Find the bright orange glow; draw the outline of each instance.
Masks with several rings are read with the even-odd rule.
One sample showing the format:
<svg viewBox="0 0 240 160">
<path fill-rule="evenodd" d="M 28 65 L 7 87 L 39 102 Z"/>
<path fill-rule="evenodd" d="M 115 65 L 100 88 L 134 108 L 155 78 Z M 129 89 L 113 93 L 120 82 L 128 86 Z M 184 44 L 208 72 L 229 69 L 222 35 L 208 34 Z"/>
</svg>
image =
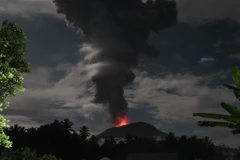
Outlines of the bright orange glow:
<svg viewBox="0 0 240 160">
<path fill-rule="evenodd" d="M 126 116 L 122 117 L 117 117 L 117 121 L 115 127 L 120 127 L 128 124 L 128 120 L 127 120 Z"/>
</svg>

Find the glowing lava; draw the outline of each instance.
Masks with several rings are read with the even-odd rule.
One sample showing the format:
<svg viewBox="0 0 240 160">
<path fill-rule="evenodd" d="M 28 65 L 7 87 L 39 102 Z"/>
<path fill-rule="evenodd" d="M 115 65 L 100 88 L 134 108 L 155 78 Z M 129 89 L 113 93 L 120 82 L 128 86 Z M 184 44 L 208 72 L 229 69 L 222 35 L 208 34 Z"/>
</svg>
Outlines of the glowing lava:
<svg viewBox="0 0 240 160">
<path fill-rule="evenodd" d="M 122 117 L 117 117 L 117 121 L 115 125 L 115 127 L 120 127 L 128 124 L 128 120 L 127 120 L 126 116 Z"/>
</svg>

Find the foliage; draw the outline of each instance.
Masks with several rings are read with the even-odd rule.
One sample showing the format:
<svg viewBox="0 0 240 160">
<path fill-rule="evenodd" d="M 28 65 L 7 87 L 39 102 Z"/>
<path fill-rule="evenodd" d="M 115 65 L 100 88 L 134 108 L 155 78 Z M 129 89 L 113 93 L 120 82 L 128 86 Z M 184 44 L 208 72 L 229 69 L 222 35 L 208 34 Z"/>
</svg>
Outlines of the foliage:
<svg viewBox="0 0 240 160">
<path fill-rule="evenodd" d="M 7 128 L 11 126 L 7 125 L 7 121 L 8 122 L 1 114 L 0 116 L 0 145 L 4 146 L 4 147 L 8 148 L 12 146 L 12 142 L 9 140 L 9 136 L 4 133 L 4 128 Z"/>
<path fill-rule="evenodd" d="M 9 106 L 8 98 L 14 97 L 19 92 L 24 92 L 23 84 L 23 80 L 22 73 L 26 73 L 30 72 L 30 64 L 26 62 L 25 58 L 23 57 L 26 53 L 26 41 L 25 43 L 26 38 L 23 31 L 15 24 L 7 21 L 3 21 L 2 26 L 0 29 L 0 87 L 0 112 L 4 109 Z M 4 134 L 3 129 L 9 126 L 7 124 L 8 121 L 0 114 L 0 145 L 1 145 L 7 148 L 11 147 L 12 144 L 9 140 L 8 136 Z"/>
<path fill-rule="evenodd" d="M 35 150 L 28 147 L 23 147 L 25 148 L 20 148 L 14 151 L 11 151 L 7 150 L 3 151 L 0 157 L 1 160 L 62 160 L 60 159 L 59 159 L 52 155 L 44 155 L 44 156 L 39 158 Z"/>
<path fill-rule="evenodd" d="M 59 159 L 52 155 L 44 155 L 43 157 L 38 160 L 62 160 L 60 159 Z"/>
<path fill-rule="evenodd" d="M 130 153 L 147 153 L 170 152 L 178 152 L 179 154 L 178 160 L 192 160 L 197 157 L 203 159 L 208 159 L 208 157 L 216 155 L 215 147 L 209 138 L 199 138 L 195 136 L 187 137 L 188 136 L 177 137 L 171 133 L 163 140 L 159 140 L 152 138 L 140 138 L 136 136 L 132 135 L 127 135 L 124 140 L 124 137 L 121 139 L 111 136 L 105 138 L 105 141 L 100 140 L 98 136 L 91 135 L 90 138 L 87 138 L 89 134 L 89 130 L 87 126 L 82 127 L 81 132 L 74 131 L 71 127 L 65 127 L 64 122 L 73 123 L 68 120 L 61 121 L 55 120 L 52 123 L 43 125 L 36 128 L 26 129 L 23 127 L 15 125 L 5 130 L 6 134 L 10 136 L 10 139 L 14 142 L 11 150 L 16 150 L 23 147 L 29 146 L 30 148 L 34 148 L 39 155 L 51 154 L 64 160 L 75 160 L 77 159 L 98 160 L 104 157 L 117 160 L 122 160 L 126 159 L 126 155 Z M 71 128 L 72 132 L 68 132 Z"/>
<path fill-rule="evenodd" d="M 224 122 L 216 121 L 199 121 L 198 124 L 199 126 L 212 127 L 220 126 L 221 127 L 226 127 L 234 129 L 232 132 L 234 134 L 240 134 L 240 109 L 238 108 L 225 103 L 226 102 L 222 102 L 221 105 L 226 111 L 230 113 L 230 115 L 226 115 L 210 113 L 194 113 L 193 116 L 197 116 L 205 118 L 213 119 L 218 120 L 224 120 Z M 231 90 L 233 90 L 233 92 L 236 98 L 240 101 L 240 71 L 237 66 L 233 65 L 231 65 L 230 70 L 231 70 L 232 78 L 236 86 L 228 85 L 229 84 L 224 84 L 225 87 Z"/>
<path fill-rule="evenodd" d="M 89 136 L 90 134 L 88 128 L 86 126 L 82 126 L 79 131 L 80 135 L 80 137 L 82 140 L 86 140 Z"/>
</svg>

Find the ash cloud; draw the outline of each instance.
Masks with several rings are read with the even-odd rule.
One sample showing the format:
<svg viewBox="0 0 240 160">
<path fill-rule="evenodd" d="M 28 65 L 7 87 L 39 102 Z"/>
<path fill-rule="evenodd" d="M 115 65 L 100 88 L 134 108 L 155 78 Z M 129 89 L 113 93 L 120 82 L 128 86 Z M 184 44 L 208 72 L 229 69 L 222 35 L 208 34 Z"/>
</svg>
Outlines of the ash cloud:
<svg viewBox="0 0 240 160">
<path fill-rule="evenodd" d="M 123 117 L 127 115 L 128 105 L 124 97 L 124 87 L 134 81 L 135 75 L 131 69 L 137 65 L 137 60 L 139 55 L 143 55 L 154 58 L 158 56 L 158 50 L 148 44 L 148 37 L 151 32 L 158 32 L 163 29 L 176 25 L 177 19 L 176 1 L 157 0 L 153 1 L 149 0 L 145 3 L 140 0 L 53 0 L 56 6 L 57 12 L 65 15 L 66 21 L 68 25 L 77 28 L 81 31 L 82 35 L 86 36 L 89 40 L 88 44 L 83 45 L 82 51 L 84 50 L 88 53 L 85 59 L 88 64 L 87 70 L 96 89 L 95 97 L 93 102 L 105 104 L 109 109 L 111 116 L 111 121 L 116 124 L 118 117 Z"/>
</svg>

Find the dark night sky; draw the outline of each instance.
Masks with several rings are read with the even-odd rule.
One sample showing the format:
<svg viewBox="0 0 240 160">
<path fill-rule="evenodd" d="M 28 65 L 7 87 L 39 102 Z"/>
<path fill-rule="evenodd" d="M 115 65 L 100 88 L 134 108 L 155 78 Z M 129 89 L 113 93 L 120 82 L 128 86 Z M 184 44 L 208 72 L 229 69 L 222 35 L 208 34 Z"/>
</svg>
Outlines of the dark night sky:
<svg viewBox="0 0 240 160">
<path fill-rule="evenodd" d="M 231 92 L 222 87 L 222 83 L 232 83 L 229 71 L 230 64 L 240 64 L 240 9 L 240 0 L 177 0 L 179 15 L 179 23 L 175 26 L 164 31 L 159 35 L 152 34 L 149 38 L 149 42 L 157 47 L 161 53 L 158 59 L 153 60 L 139 59 L 141 65 L 134 71 L 137 76 L 133 85 L 129 86 L 125 92 L 130 108 L 128 116 L 131 122 L 144 121 L 153 124 L 162 131 L 174 132 L 178 135 L 189 135 L 208 136 L 218 144 L 222 143 L 235 147 L 240 143 L 240 136 L 232 135 L 229 129 L 223 128 L 203 128 L 196 125 L 197 118 L 192 117 L 192 112 L 209 112 L 226 113 L 220 106 L 221 101 L 239 106 L 237 101 Z M 24 30 L 28 38 L 27 43 L 27 58 L 31 65 L 31 73 L 25 76 L 25 92 L 21 93 L 11 100 L 11 105 L 4 114 L 11 124 L 17 123 L 29 127 L 51 122 L 55 119 L 69 118 L 75 125 L 75 130 L 83 125 L 87 125 L 92 133 L 98 133 L 109 127 L 105 118 L 108 113 L 106 108 L 89 103 L 92 98 L 92 87 L 84 71 L 84 65 L 81 61 L 84 56 L 80 49 L 86 40 L 78 34 L 76 29 L 67 27 L 63 16 L 56 13 L 53 3 L 49 0 L 0 0 L 0 22 L 5 19 L 15 22 Z"/>
</svg>

